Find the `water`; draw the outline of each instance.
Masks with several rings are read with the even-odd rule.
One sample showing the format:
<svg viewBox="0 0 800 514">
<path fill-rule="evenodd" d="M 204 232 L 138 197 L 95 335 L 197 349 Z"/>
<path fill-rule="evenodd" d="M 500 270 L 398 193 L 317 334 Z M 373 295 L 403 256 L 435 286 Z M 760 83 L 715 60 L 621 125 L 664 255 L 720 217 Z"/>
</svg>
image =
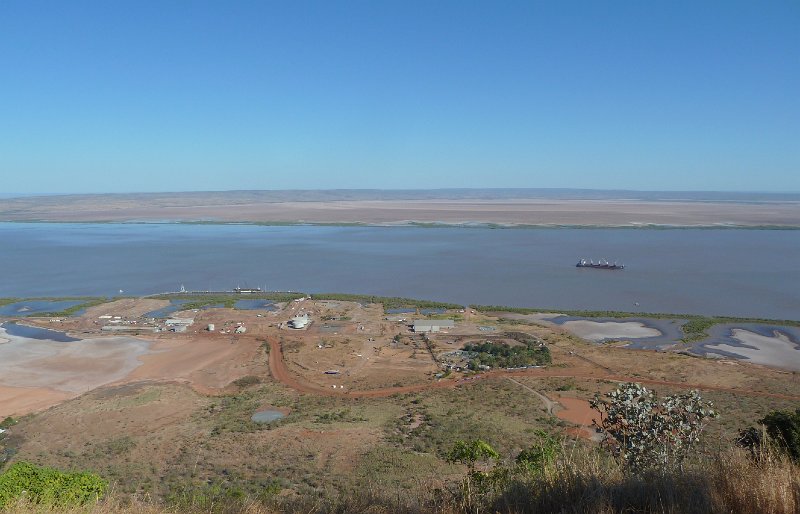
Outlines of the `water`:
<svg viewBox="0 0 800 514">
<path fill-rule="evenodd" d="M 259 299 L 249 299 L 247 300 L 239 300 L 235 302 L 234 307 L 235 309 L 244 310 L 261 310 L 276 311 L 277 309 L 272 301 Z"/>
<path fill-rule="evenodd" d="M 16 317 L 32 315 L 49 312 L 59 312 L 74 306 L 79 305 L 86 302 L 83 300 L 58 301 L 46 300 L 25 300 L 27 301 L 17 302 L 0 306 L 0 316 Z"/>
<path fill-rule="evenodd" d="M 7 243 L 0 253 L 0 296 L 114 295 L 121 289 L 134 296 L 176 290 L 182 283 L 190 290 L 229 290 L 237 284 L 251 284 L 274 290 L 313 292 L 344 292 L 429 299 L 465 304 L 488 304 L 563 309 L 579 309 L 708 314 L 795 319 L 800 318 L 800 231 L 752 230 L 518 229 L 503 230 L 470 228 L 267 226 L 230 225 L 56 224 L 0 223 L 0 237 Z M 578 258 L 604 258 L 626 264 L 626 270 L 617 272 L 574 268 Z"/>
<path fill-rule="evenodd" d="M 255 413 L 251 416 L 252 421 L 259 423 L 270 423 L 283 418 L 286 416 L 282 412 L 275 410 L 263 410 Z"/>
<path fill-rule="evenodd" d="M 30 339 L 50 341 L 61 342 L 71 342 L 80 341 L 80 339 L 74 338 L 69 336 L 65 333 L 59 331 L 30 326 L 9 322 L 0 325 L 8 335 Z"/>
<path fill-rule="evenodd" d="M 170 300 L 170 304 L 164 307 L 145 313 L 143 317 L 148 318 L 168 318 L 175 312 L 182 310 L 184 305 L 190 302 L 190 300 Z"/>
</svg>

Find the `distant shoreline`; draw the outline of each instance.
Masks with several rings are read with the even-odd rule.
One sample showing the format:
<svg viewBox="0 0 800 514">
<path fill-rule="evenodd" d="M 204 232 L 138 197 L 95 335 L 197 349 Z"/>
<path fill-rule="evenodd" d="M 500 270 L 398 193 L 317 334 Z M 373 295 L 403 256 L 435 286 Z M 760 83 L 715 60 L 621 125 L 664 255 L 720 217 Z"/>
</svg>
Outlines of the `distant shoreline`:
<svg viewBox="0 0 800 514">
<path fill-rule="evenodd" d="M 277 227 L 359 227 L 382 228 L 422 228 L 437 229 L 441 228 L 517 230 L 536 229 L 615 229 L 638 230 L 782 230 L 791 231 L 800 230 L 800 225 L 758 225 L 736 224 L 703 224 L 681 225 L 644 223 L 640 224 L 602 225 L 578 224 L 537 224 L 474 222 L 432 222 L 404 221 L 379 223 L 359 222 L 250 221 L 176 220 L 83 220 L 79 221 L 38 219 L 22 220 L 4 220 L 0 219 L 0 223 L 29 224 L 95 224 L 154 225 L 190 225 L 213 226 L 254 226 Z"/>
<path fill-rule="evenodd" d="M 449 196 L 441 191 L 421 192 L 390 192 L 380 199 L 381 192 L 312 191 L 308 192 L 246 192 L 55 196 L 0 199 L 0 222 L 80 222 L 93 223 L 116 222 L 279 225 L 392 226 L 445 226 L 493 228 L 553 227 L 558 228 L 596 227 L 633 228 L 800 228 L 800 195 L 766 195 L 692 196 L 687 193 L 665 198 L 657 196 L 642 198 L 635 194 L 592 193 L 535 196 L 535 192 L 504 190 L 482 194 L 474 191 Z"/>
</svg>

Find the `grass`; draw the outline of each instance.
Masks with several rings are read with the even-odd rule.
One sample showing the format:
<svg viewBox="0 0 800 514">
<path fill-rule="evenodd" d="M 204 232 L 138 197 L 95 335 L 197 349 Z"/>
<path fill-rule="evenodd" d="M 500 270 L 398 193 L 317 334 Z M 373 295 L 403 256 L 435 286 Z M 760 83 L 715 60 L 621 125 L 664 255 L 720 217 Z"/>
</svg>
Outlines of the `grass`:
<svg viewBox="0 0 800 514">
<path fill-rule="evenodd" d="M 3 509 L 9 514 L 31 514 L 63 512 L 68 514 L 131 513 L 158 514 L 197 514 L 202 513 L 263 514 L 311 512 L 321 514 L 350 512 L 451 514 L 473 512 L 493 512 L 513 514 L 535 513 L 660 514 L 740 513 L 745 514 L 788 514 L 800 511 L 800 469 L 789 461 L 774 455 L 758 460 L 751 459 L 742 451 L 732 449 L 698 458 L 684 469 L 650 473 L 639 476 L 627 474 L 616 462 L 599 453 L 569 446 L 544 473 L 515 473 L 501 479 L 467 504 L 456 479 L 450 486 L 441 484 L 463 472 L 458 466 L 442 467 L 425 456 L 403 454 L 393 450 L 372 450 L 367 455 L 366 464 L 356 470 L 357 485 L 336 491 L 324 490 L 315 495 L 306 496 L 273 494 L 280 486 L 276 481 L 264 480 L 259 494 L 251 495 L 242 490 L 216 482 L 194 490 L 183 489 L 184 496 L 170 505 L 146 496 L 131 496 L 115 491 L 97 503 L 85 507 L 59 508 L 20 501 Z M 419 471 L 435 471 L 447 473 L 432 484 L 413 479 Z M 386 475 L 387 470 L 397 471 L 399 482 L 387 483 L 374 478 Z"/>
<path fill-rule="evenodd" d="M 215 294 L 211 293 L 207 294 L 168 294 L 153 296 L 150 298 L 170 300 L 186 300 L 189 302 L 181 306 L 181 310 L 187 310 L 200 309 L 212 305 L 221 305 L 226 308 L 234 308 L 236 302 L 240 300 L 266 300 L 279 303 L 291 301 L 306 296 L 302 293 L 292 293 L 273 292 L 269 293 L 254 293 L 240 294 L 236 293 L 224 294 Z"/>
<path fill-rule="evenodd" d="M 0 306 L 27 301 L 49 301 L 53 302 L 64 301 L 83 301 L 80 304 L 58 311 L 36 313 L 32 316 L 39 317 L 68 317 L 83 309 L 108 302 L 110 299 L 103 297 L 36 297 L 32 298 L 0 298 Z"/>
<path fill-rule="evenodd" d="M 383 304 L 384 309 L 406 308 L 457 309 L 463 309 L 462 305 L 452 303 L 396 297 L 386 297 L 370 295 L 331 293 L 316 293 L 310 296 L 315 300 L 323 300 L 344 301 L 357 302 L 367 304 Z"/>
</svg>

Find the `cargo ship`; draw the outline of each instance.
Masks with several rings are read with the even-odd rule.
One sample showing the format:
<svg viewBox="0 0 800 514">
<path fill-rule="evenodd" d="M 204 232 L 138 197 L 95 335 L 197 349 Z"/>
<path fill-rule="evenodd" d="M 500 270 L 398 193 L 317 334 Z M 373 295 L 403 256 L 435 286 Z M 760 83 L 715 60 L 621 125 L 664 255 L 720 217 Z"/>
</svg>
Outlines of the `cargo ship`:
<svg viewBox="0 0 800 514">
<path fill-rule="evenodd" d="M 625 266 L 621 264 L 617 264 L 616 262 L 612 264 L 602 258 L 597 264 L 590 260 L 581 259 L 576 265 L 576 267 L 583 268 L 603 269 L 612 270 L 622 270 Z"/>
</svg>

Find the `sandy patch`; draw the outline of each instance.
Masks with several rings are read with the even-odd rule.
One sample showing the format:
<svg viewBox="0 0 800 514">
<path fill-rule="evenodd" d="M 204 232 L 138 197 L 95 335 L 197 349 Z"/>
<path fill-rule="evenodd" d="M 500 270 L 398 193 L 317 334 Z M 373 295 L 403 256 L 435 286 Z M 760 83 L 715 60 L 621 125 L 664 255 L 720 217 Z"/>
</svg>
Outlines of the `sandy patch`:
<svg viewBox="0 0 800 514">
<path fill-rule="evenodd" d="M 556 400 L 563 408 L 556 411 L 555 414 L 558 418 L 575 424 L 580 426 L 567 430 L 567 433 L 580 437 L 597 441 L 601 438 L 592 425 L 593 419 L 599 418 L 599 414 L 591 408 L 588 401 L 581 399 L 566 397 L 557 397 Z"/>
<path fill-rule="evenodd" d="M 142 365 L 134 370 L 125 378 L 125 382 L 141 380 L 177 380 L 190 382 L 197 391 L 211 394 L 225 387 L 238 378 L 248 375 L 265 375 L 267 368 L 265 359 L 259 359 L 261 352 L 261 343 L 252 338 L 230 339 L 218 336 L 192 337 L 157 340 L 151 343 L 151 353 L 141 356 Z"/>
<path fill-rule="evenodd" d="M 17 337 L 6 334 L 2 336 L 9 341 L 0 346 L 0 385 L 17 388 L 45 388 L 67 393 L 81 393 L 107 383 L 121 379 L 141 364 L 139 357 L 149 352 L 149 342 L 137 339 L 124 337 L 113 337 L 90 339 L 66 343 Z"/>
<path fill-rule="evenodd" d="M 0 419 L 10 416 L 18 416 L 45 409 L 58 404 L 74 396 L 74 394 L 69 393 L 46 388 L 25 388 L 0 386 Z"/>
<path fill-rule="evenodd" d="M 103 315 L 120 316 L 128 318 L 135 318 L 140 317 L 149 312 L 165 307 L 170 304 L 169 300 L 165 300 L 144 298 L 124 298 L 88 308 L 81 317 L 93 320 Z"/>
<path fill-rule="evenodd" d="M 608 339 L 630 339 L 656 337 L 662 335 L 661 331 L 647 326 L 640 322 L 601 322 L 585 320 L 566 321 L 562 326 L 570 332 L 580 337 L 591 341 L 598 342 Z"/>
<path fill-rule="evenodd" d="M 738 355 L 751 362 L 800 372 L 800 349 L 786 335 L 776 331 L 773 336 L 765 336 L 743 329 L 732 329 L 732 337 L 749 346 L 749 347 L 734 346 L 728 344 L 706 345 L 705 348 L 719 350 Z"/>
</svg>

